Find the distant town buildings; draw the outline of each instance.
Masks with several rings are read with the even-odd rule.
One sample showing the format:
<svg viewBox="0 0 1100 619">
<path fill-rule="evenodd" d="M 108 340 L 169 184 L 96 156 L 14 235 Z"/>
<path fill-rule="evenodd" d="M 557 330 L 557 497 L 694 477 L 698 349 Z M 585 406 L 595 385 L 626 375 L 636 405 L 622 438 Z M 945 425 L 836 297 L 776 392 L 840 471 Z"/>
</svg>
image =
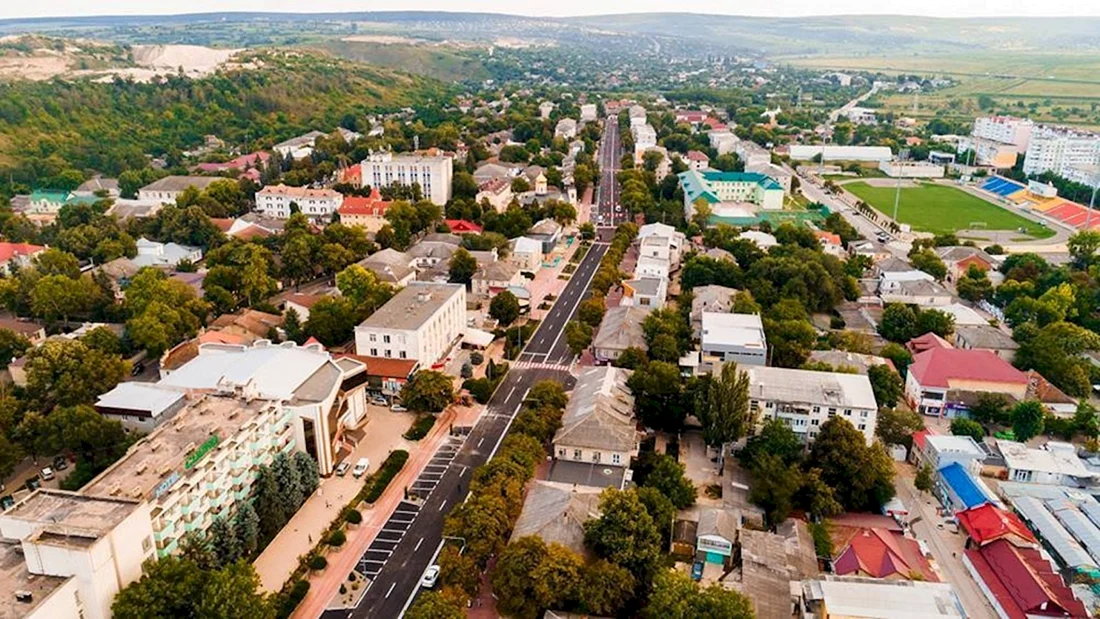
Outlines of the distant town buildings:
<svg viewBox="0 0 1100 619">
<path fill-rule="evenodd" d="M 145 201 L 167 203 L 174 204 L 179 196 L 191 186 L 200 191 L 205 190 L 211 183 L 227 180 L 219 177 L 195 176 L 167 176 L 151 183 L 139 189 L 138 194 L 138 200 Z"/>
</svg>

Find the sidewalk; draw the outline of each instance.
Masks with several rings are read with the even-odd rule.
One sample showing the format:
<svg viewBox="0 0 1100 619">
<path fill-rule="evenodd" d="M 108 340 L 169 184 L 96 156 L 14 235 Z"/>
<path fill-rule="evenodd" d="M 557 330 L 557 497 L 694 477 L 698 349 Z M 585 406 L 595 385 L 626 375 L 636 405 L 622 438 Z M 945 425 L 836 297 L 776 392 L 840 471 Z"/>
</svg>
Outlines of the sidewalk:
<svg viewBox="0 0 1100 619">
<path fill-rule="evenodd" d="M 298 566 L 298 557 L 309 552 L 331 522 L 347 502 L 362 488 L 363 480 L 354 478 L 350 473 L 344 477 L 332 476 L 322 480 L 318 489 L 307 500 L 254 563 L 264 591 L 277 592 Z M 367 435 L 346 460 L 353 463 L 363 456 L 370 460 L 369 474 L 374 473 L 393 449 L 415 450 L 417 445 L 400 437 L 410 426 L 415 417 L 412 413 L 392 413 L 383 408 L 371 406 L 364 429 Z"/>
<path fill-rule="evenodd" d="M 314 619 L 322 614 L 340 586 L 355 567 L 360 557 L 374 539 L 377 533 L 404 497 L 404 488 L 410 486 L 441 444 L 448 438 L 450 425 L 472 425 L 480 415 L 484 407 L 479 405 L 474 407 L 452 407 L 440 414 L 431 432 L 410 451 L 410 458 L 399 474 L 392 480 L 384 493 L 372 507 L 363 510 L 364 522 L 348 532 L 348 540 L 340 549 L 327 555 L 328 567 L 323 571 L 310 577 L 310 591 L 292 616 L 298 619 Z M 320 524 L 322 530 L 329 524 L 327 520 Z"/>
<path fill-rule="evenodd" d="M 539 310 L 538 307 L 548 295 L 552 294 L 556 297 L 560 295 L 569 281 L 558 277 L 580 245 L 580 241 L 575 241 L 571 246 L 565 249 L 562 260 L 555 268 L 542 267 L 536 274 L 535 279 L 530 282 L 527 287 L 531 294 L 531 307 L 530 318 L 541 320 L 549 310 Z"/>
</svg>

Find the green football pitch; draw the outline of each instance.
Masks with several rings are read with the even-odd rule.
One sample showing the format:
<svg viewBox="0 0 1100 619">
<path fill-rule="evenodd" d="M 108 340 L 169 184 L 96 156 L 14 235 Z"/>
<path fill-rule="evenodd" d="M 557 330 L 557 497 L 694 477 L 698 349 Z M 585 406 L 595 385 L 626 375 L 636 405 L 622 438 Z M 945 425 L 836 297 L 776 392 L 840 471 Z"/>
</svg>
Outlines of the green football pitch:
<svg viewBox="0 0 1100 619">
<path fill-rule="evenodd" d="M 1027 235 L 1037 238 L 1046 238 L 1054 235 L 1054 231 L 955 187 L 921 182 L 918 186 L 902 187 L 898 211 L 898 223 L 909 224 L 914 230 L 937 234 L 954 233 L 961 230 L 979 229 L 998 230 L 1010 230 L 1027 229 Z M 844 188 L 887 216 L 893 215 L 896 188 L 892 186 L 873 186 L 861 181 L 843 184 Z"/>
</svg>

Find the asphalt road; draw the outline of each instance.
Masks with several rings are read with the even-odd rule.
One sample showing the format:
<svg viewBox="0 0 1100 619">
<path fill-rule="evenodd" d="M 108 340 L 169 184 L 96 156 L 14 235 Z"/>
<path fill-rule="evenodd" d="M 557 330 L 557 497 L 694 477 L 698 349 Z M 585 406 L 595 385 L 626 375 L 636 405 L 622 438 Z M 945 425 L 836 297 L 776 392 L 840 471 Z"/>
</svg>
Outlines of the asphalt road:
<svg viewBox="0 0 1100 619">
<path fill-rule="evenodd" d="M 601 175 L 597 198 L 597 222 L 602 216 L 602 223 L 598 223 L 599 227 L 613 228 L 627 219 L 627 214 L 623 212 L 616 213 L 613 207 L 617 204 L 618 190 L 615 178 L 620 162 L 622 151 L 617 118 L 610 115 L 606 120 L 603 135 L 599 149 L 599 164 Z"/>
</svg>

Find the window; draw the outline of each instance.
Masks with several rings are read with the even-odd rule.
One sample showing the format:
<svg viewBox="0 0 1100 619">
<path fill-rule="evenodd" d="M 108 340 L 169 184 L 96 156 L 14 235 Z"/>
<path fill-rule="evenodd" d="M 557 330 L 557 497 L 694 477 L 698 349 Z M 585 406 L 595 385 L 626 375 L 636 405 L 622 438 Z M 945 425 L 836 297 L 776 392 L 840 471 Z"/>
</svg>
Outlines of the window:
<svg viewBox="0 0 1100 619">
<path fill-rule="evenodd" d="M 837 409 L 835 408 L 829 408 L 828 410 L 828 414 L 831 416 L 835 415 L 837 413 Z"/>
<path fill-rule="evenodd" d="M 384 355 L 386 358 L 390 358 L 392 355 L 392 351 L 389 349 L 385 349 L 384 354 Z"/>
<path fill-rule="evenodd" d="M 766 402 L 765 404 L 765 408 L 768 409 L 774 408 L 773 407 L 774 402 Z"/>
<path fill-rule="evenodd" d="M 613 454 L 612 455 L 612 463 L 615 464 L 620 464 L 621 462 L 621 455 L 617 453 Z"/>
<path fill-rule="evenodd" d="M 407 354 L 406 351 L 403 350 L 399 352 L 399 356 L 402 360 L 403 359 L 407 358 Z"/>
<path fill-rule="evenodd" d="M 582 450 L 578 449 L 574 450 L 573 458 L 576 460 L 582 460 L 583 458 L 583 454 Z"/>
<path fill-rule="evenodd" d="M 371 348 L 370 351 L 371 356 L 377 357 L 378 355 L 378 349 L 376 348 Z"/>
<path fill-rule="evenodd" d="M 592 461 L 595 463 L 599 463 L 601 459 L 601 453 L 597 451 L 594 451 L 592 457 Z"/>
<path fill-rule="evenodd" d="M 861 411 L 860 415 L 862 419 L 868 417 L 868 411 Z"/>
<path fill-rule="evenodd" d="M 815 419 L 811 420 L 811 425 L 814 426 L 818 426 L 820 422 L 820 420 L 818 419 Z"/>
<path fill-rule="evenodd" d="M 558 451 L 558 457 L 563 458 L 566 456 L 566 449 L 564 448 L 559 448 Z"/>
<path fill-rule="evenodd" d="M 844 414 L 847 415 L 851 415 L 852 411 L 851 409 L 845 409 Z"/>
<path fill-rule="evenodd" d="M 860 431 L 864 431 L 866 428 L 866 424 L 861 423 L 857 426 Z"/>
<path fill-rule="evenodd" d="M 813 406 L 812 408 L 812 412 L 815 413 L 819 413 L 820 411 L 820 406 Z"/>
<path fill-rule="evenodd" d="M 389 335 L 383 335 L 383 343 L 390 343 L 391 341 L 391 339 Z"/>
</svg>

